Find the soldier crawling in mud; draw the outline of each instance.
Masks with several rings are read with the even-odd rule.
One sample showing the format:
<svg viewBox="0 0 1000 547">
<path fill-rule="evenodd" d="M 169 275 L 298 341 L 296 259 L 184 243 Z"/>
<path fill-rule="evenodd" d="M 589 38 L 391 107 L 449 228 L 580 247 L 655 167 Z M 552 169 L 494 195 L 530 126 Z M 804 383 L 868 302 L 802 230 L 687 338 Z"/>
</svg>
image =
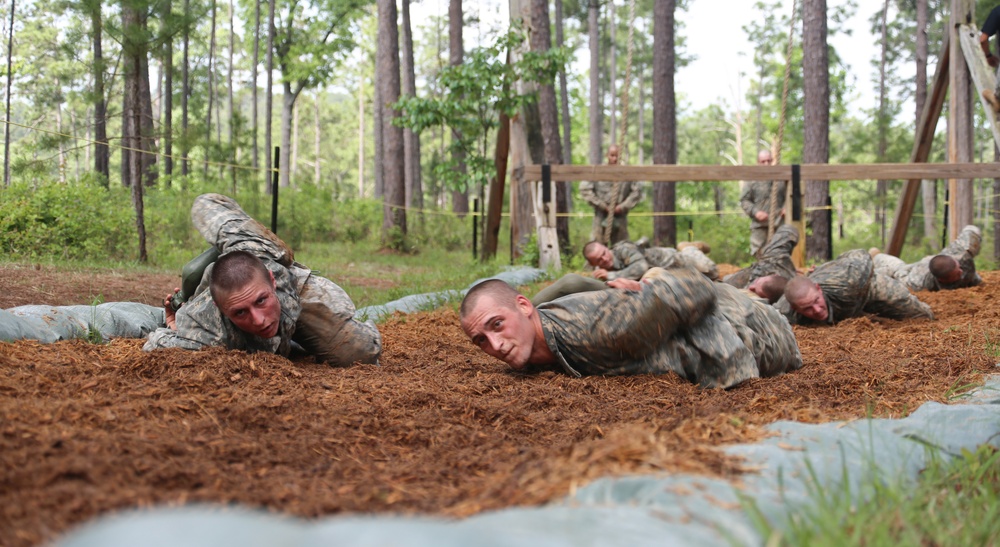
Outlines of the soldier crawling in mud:
<svg viewBox="0 0 1000 547">
<path fill-rule="evenodd" d="M 372 321 L 361 323 L 354 319 L 355 307 L 348 295 L 335 283 L 317 275 L 294 260 L 291 250 L 272 232 L 246 214 L 233 199 L 217 194 L 204 194 L 195 199 L 192 209 L 192 222 L 204 238 L 220 252 L 218 260 L 206 268 L 195 294 L 175 312 L 171 302 L 175 295 L 168 295 L 164 302 L 167 327 L 158 329 L 149 335 L 143 349 L 149 351 L 159 348 L 178 347 L 188 349 L 216 346 L 247 351 L 266 351 L 288 356 L 294 343 L 321 362 L 337 366 L 346 366 L 356 362 L 376 363 L 381 352 L 381 335 Z"/>
<path fill-rule="evenodd" d="M 721 281 L 739 288 L 745 288 L 772 303 L 780 299 L 783 294 L 787 281 L 797 276 L 797 271 L 791 259 L 791 253 L 798 241 L 799 237 L 798 229 L 791 225 L 786 225 L 781 226 L 776 230 L 771 239 L 760 251 L 759 259 L 750 266 L 724 277 Z"/>
<path fill-rule="evenodd" d="M 876 272 L 870 253 L 859 249 L 845 252 L 836 259 L 819 266 L 807 276 L 799 275 L 788 281 L 784 295 L 774 306 L 784 314 L 792 324 L 814 324 L 831 325 L 843 320 L 869 313 L 893 319 L 934 318 L 930 307 L 918 299 L 899 281 Z"/>
<path fill-rule="evenodd" d="M 677 373 L 687 380 L 709 388 L 730 388 L 750 378 L 773 376 L 802 367 L 801 355 L 789 323 L 773 307 L 731 286 L 713 282 L 690 267 L 671 269 L 651 268 L 640 282 L 622 278 L 609 282 L 610 289 L 573 294 L 536 307 L 531 301 L 501 280 L 488 280 L 471 287 L 460 308 L 461 326 L 470 339 L 486 353 L 501 360 L 516 370 L 550 368 L 575 376 Z"/>
<path fill-rule="evenodd" d="M 950 290 L 979 285 L 982 281 L 976 270 L 974 261 L 979 252 L 982 238 L 980 229 L 972 224 L 964 227 L 957 238 L 936 255 L 927 256 L 915 263 L 907 264 L 897 257 L 880 252 L 876 249 L 872 249 L 875 271 L 898 280 L 914 291 L 927 291 Z"/>
</svg>

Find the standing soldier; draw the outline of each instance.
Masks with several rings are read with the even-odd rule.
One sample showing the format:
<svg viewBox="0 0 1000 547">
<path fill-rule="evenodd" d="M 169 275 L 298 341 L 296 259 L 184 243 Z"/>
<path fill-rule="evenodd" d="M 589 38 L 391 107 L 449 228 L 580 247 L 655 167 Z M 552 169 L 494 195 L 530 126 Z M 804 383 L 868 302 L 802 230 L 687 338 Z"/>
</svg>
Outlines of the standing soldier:
<svg viewBox="0 0 1000 547">
<path fill-rule="evenodd" d="M 786 181 L 748 181 L 740 201 L 741 207 L 751 219 L 750 251 L 752 255 L 756 257 L 759 251 L 767 242 L 769 238 L 769 226 L 772 221 L 771 216 L 773 208 L 777 216 L 773 220 L 775 230 L 779 226 L 784 215 L 784 209 L 786 186 Z M 758 155 L 757 165 L 772 165 L 773 159 L 770 150 L 761 150 Z M 776 203 L 772 208 L 771 197 L 773 190 L 776 190 Z M 777 184 L 777 188 L 772 187 Z"/>
<path fill-rule="evenodd" d="M 637 205 L 642 199 L 642 193 L 640 183 L 636 182 L 601 182 L 585 181 L 580 184 L 580 196 L 594 208 L 594 217 L 592 225 L 591 240 L 606 242 L 607 223 L 611 221 L 609 245 L 625 240 L 629 240 L 628 221 L 627 216 L 629 211 Z M 618 145 L 612 143 L 607 151 L 608 165 L 617 165 L 620 157 L 620 151 Z"/>
</svg>

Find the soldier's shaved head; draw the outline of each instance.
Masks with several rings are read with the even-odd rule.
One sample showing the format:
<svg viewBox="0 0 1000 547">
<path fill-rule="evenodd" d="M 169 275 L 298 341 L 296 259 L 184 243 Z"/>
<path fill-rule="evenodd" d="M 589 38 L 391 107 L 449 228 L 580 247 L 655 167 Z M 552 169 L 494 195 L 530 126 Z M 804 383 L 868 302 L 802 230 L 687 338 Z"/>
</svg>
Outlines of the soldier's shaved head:
<svg viewBox="0 0 1000 547">
<path fill-rule="evenodd" d="M 952 257 L 945 255 L 936 255 L 929 261 L 929 271 L 938 281 L 946 283 L 952 283 L 961 277 L 961 270 L 960 265 L 957 260 Z"/>
<path fill-rule="evenodd" d="M 787 300 L 791 303 L 795 303 L 810 295 L 817 285 L 813 280 L 805 276 L 797 275 L 786 283 L 784 294 Z"/>
<path fill-rule="evenodd" d="M 221 256 L 213 266 L 210 289 L 213 300 L 217 303 L 227 295 L 256 281 L 268 281 L 270 273 L 264 264 L 257 256 L 245 251 L 232 251 Z"/>
<path fill-rule="evenodd" d="M 818 321 L 826 321 L 829 316 L 829 310 L 821 287 L 813 280 L 805 276 L 797 275 L 786 283 L 784 295 L 792 309 L 803 316 Z"/>
<path fill-rule="evenodd" d="M 497 305 L 512 309 L 516 307 L 516 301 L 517 297 L 520 293 L 504 281 L 496 279 L 490 279 L 479 283 L 472 287 L 463 299 L 460 308 L 460 319 L 465 318 L 468 314 L 475 306 L 479 299 L 484 296 L 490 296 Z"/>
</svg>

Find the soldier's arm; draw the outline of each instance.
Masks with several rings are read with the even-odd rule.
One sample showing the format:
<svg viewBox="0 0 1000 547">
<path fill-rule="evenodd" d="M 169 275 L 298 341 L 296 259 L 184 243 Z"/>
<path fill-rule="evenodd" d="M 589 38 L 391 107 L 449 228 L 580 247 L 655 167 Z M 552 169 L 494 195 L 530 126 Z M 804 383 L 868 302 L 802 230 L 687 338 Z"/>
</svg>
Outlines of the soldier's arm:
<svg viewBox="0 0 1000 547">
<path fill-rule="evenodd" d="M 759 211 L 760 209 L 755 202 L 756 201 L 755 186 L 754 182 L 750 181 L 746 185 L 745 189 L 740 199 L 740 203 L 741 207 L 748 216 L 753 217 L 755 213 Z"/>
<path fill-rule="evenodd" d="M 768 243 L 763 249 L 761 255 L 761 260 L 770 259 L 776 259 L 789 256 L 797 243 L 799 238 L 798 229 L 791 225 L 781 225 L 778 229 L 777 229 Z"/>
<path fill-rule="evenodd" d="M 971 225 L 964 227 L 958 237 L 945 248 L 941 254 L 945 254 L 958 259 L 966 252 L 973 257 L 977 256 L 980 250 L 982 237 L 981 232 L 978 227 Z"/>
<path fill-rule="evenodd" d="M 895 279 L 876 272 L 869 287 L 868 298 L 863 308 L 864 312 L 873 313 L 877 315 L 894 319 L 900 319 L 923 318 L 934 319 L 934 315 L 929 305 L 921 301 L 902 283 Z"/>
<path fill-rule="evenodd" d="M 644 256 L 637 246 L 630 244 L 625 245 L 617 245 L 613 250 L 623 266 L 619 271 L 608 271 L 607 281 L 622 278 L 637 280 L 648 271 L 650 267 Z"/>
<path fill-rule="evenodd" d="M 204 291 L 184 304 L 176 313 L 176 329 L 161 328 L 151 333 L 143 347 L 146 352 L 154 349 L 176 347 L 193 350 L 200 349 L 207 346 L 226 346 L 224 329 L 221 315 L 211 298 L 209 291 Z"/>
<path fill-rule="evenodd" d="M 642 199 L 642 187 L 640 183 L 637 182 L 633 183 L 622 183 L 625 184 L 631 184 L 631 190 L 620 205 L 625 212 L 629 211 L 635 207 Z"/>
<path fill-rule="evenodd" d="M 592 206 L 597 207 L 602 209 L 606 209 L 608 205 L 600 200 L 596 192 L 596 183 L 592 181 L 583 181 L 580 185 L 580 197 L 585 201 Z"/>
</svg>

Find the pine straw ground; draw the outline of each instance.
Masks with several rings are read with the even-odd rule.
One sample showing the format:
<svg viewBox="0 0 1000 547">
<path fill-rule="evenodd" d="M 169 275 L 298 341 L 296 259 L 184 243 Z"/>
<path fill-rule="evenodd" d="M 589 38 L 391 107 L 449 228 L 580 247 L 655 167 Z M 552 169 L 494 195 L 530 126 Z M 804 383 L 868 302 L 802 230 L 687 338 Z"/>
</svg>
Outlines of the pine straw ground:
<svg viewBox="0 0 1000 547">
<path fill-rule="evenodd" d="M 104 346 L 75 341 L 44 345 L 29 341 L 0 344 L 0 545 L 23 546 L 42 543 L 95 516 L 119 509 L 195 502 L 236 503 L 304 517 L 350 513 L 395 513 L 461 516 L 512 506 L 537 505 L 563 496 L 596 477 L 634 473 L 690 473 L 734 478 L 751 470 L 714 450 L 720 445 L 754 441 L 764 435 L 760 427 L 779 419 L 809 422 L 903 416 L 928 400 L 945 402 L 993 369 L 997 358 L 1000 272 L 985 272 L 983 286 L 959 291 L 921 294 L 938 316 L 937 321 L 851 320 L 832 328 L 795 328 L 805 363 L 802 370 L 775 378 L 754 380 L 729 391 L 702 391 L 672 375 L 575 379 L 556 374 L 518 375 L 477 350 L 464 338 L 452 309 L 396 317 L 381 325 L 385 343 L 383 365 L 339 369 L 267 355 L 220 351 L 142 353 L 140 340 L 118 340 Z M 29 302 L 51 304 L 90 303 L 98 293 L 106 300 L 138 300 L 153 304 L 175 281 L 172 276 L 133 278 L 106 272 L 60 274 L 41 268 L 0 267 L 0 308 Z"/>
</svg>

